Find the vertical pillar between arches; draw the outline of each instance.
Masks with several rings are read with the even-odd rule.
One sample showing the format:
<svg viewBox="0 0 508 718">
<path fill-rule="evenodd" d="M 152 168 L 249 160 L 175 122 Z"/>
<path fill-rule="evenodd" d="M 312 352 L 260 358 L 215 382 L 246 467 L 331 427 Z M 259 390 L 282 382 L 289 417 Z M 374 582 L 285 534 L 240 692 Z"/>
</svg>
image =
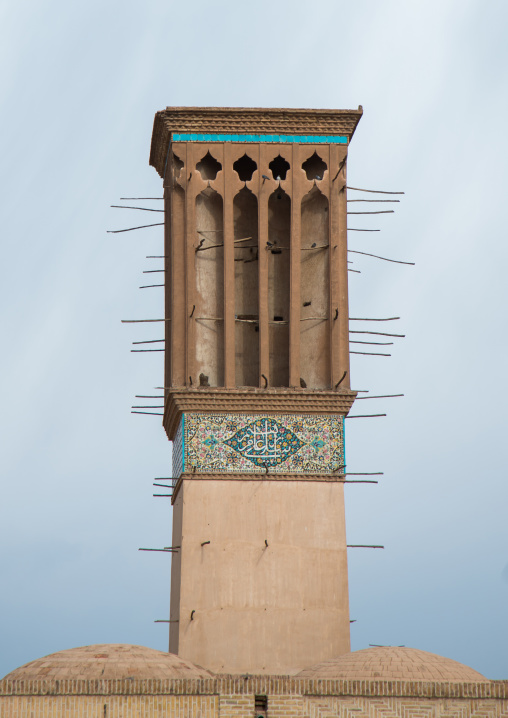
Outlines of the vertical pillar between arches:
<svg viewBox="0 0 508 718">
<path fill-rule="evenodd" d="M 173 168 L 170 164 L 168 171 L 169 178 L 164 183 L 164 258 L 163 262 L 164 268 L 164 315 L 165 319 L 164 324 L 164 346 L 166 350 L 164 353 L 164 387 L 168 387 L 172 385 L 172 377 L 173 373 L 172 368 L 173 362 L 172 339 L 172 319 L 173 309 L 172 293 L 173 289 L 172 266 L 172 248 L 174 241 L 172 238 L 172 223 L 173 219 L 172 204 L 172 196 L 174 183 L 173 178 Z"/>
<path fill-rule="evenodd" d="M 187 340 L 185 344 L 186 367 L 185 378 L 185 385 L 189 385 L 195 381 L 194 373 L 195 365 L 195 320 L 191 316 L 195 302 L 195 241 L 196 233 L 195 220 L 196 170 L 195 166 L 196 162 L 195 146 L 191 143 L 186 143 L 186 159 L 185 166 L 186 170 L 185 211 L 185 243 L 186 249 L 185 256 L 186 260 L 185 269 L 186 324 L 187 328 Z"/>
<path fill-rule="evenodd" d="M 269 374 L 269 336 L 268 313 L 268 254 L 266 250 L 268 238 L 268 201 L 271 191 L 271 182 L 263 180 L 262 175 L 269 173 L 268 164 L 271 160 L 271 146 L 260 144 L 258 159 L 258 177 L 259 181 L 258 196 L 258 201 L 259 271 L 259 342 L 260 370 L 259 383 L 260 387 L 264 387 L 268 380 Z M 267 378 L 265 382 L 263 376 Z"/>
<path fill-rule="evenodd" d="M 289 326 L 289 387 L 299 387 L 301 374 L 300 365 L 300 331 L 301 309 L 301 202 L 303 189 L 300 145 L 293 143 L 291 155 L 291 174 L 292 182 L 288 192 L 291 199 L 290 257 L 290 303 Z"/>
<path fill-rule="evenodd" d="M 330 176 L 332 180 L 337 175 L 336 180 L 331 182 L 330 201 L 330 242 L 331 246 L 330 263 L 330 268 L 331 350 L 331 372 L 332 388 L 340 381 L 346 371 L 348 373 L 341 384 L 341 388 L 350 388 L 349 339 L 348 281 L 347 258 L 347 208 L 346 169 L 347 147 L 332 145 L 330 149 Z M 342 169 L 337 173 L 342 164 Z"/>
<path fill-rule="evenodd" d="M 224 294 L 224 386 L 230 388 L 235 386 L 235 279 L 234 256 L 234 223 L 233 208 L 234 182 L 232 156 L 232 147 L 230 143 L 223 143 L 223 172 L 224 180 L 223 203 L 223 218 Z"/>
</svg>

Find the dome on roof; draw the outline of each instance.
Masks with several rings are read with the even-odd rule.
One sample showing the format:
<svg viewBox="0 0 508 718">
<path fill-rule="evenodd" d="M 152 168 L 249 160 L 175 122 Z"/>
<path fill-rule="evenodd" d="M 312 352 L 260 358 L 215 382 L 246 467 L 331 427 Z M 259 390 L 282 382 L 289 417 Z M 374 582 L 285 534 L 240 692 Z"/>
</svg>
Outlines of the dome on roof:
<svg viewBox="0 0 508 718">
<path fill-rule="evenodd" d="M 459 682 L 467 682 L 488 681 L 485 677 L 469 667 L 450 659 L 416 649 L 401 647 L 380 646 L 361 650 L 342 655 L 335 659 L 325 661 L 302 671 L 295 676 L 303 678 L 360 680 L 365 679 L 426 681 Z"/>
<path fill-rule="evenodd" d="M 60 651 L 27 663 L 8 674 L 5 679 L 11 680 L 72 679 L 140 679 L 201 678 L 212 677 L 212 673 L 176 655 L 141 646 L 125 644 L 97 644 Z"/>
</svg>

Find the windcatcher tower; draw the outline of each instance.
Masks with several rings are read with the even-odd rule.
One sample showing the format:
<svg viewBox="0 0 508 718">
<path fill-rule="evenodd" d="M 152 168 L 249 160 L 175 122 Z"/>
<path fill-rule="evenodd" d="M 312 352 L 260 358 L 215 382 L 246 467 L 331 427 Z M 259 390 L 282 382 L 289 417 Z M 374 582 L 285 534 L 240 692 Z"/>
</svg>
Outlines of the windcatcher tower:
<svg viewBox="0 0 508 718">
<path fill-rule="evenodd" d="M 239 673 L 290 673 L 350 651 L 346 541 L 344 510 L 344 420 L 355 398 L 349 383 L 346 169 L 347 149 L 362 111 L 211 108 L 168 108 L 155 116 L 150 162 L 163 178 L 165 205 L 166 346 L 164 427 L 173 445 L 173 544 L 169 650 L 213 671 Z"/>
</svg>

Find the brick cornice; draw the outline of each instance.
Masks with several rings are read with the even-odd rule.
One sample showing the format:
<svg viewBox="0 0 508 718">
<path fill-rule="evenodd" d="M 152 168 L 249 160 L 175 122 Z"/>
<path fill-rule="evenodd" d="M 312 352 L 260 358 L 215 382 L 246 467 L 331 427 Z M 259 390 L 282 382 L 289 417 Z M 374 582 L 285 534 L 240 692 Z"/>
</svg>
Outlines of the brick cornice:
<svg viewBox="0 0 508 718">
<path fill-rule="evenodd" d="M 163 178 L 167 155 L 172 133 L 268 134 L 341 135 L 351 139 L 363 112 L 361 106 L 356 110 L 269 108 L 227 108 L 205 107 L 170 107 L 156 113 L 154 121 L 150 157 L 150 163 Z"/>
<path fill-rule="evenodd" d="M 0 681 L 0 696 L 58 696 L 81 695 L 85 696 L 104 695 L 188 695 L 192 696 L 205 695 L 228 696 L 240 695 L 317 696 L 358 696 L 374 698 L 387 697 L 430 699 L 477 699 L 508 700 L 508 681 L 447 682 L 360 680 L 305 679 L 286 676 L 245 676 L 219 675 L 215 678 L 195 679 L 139 680 L 135 679 L 111 680 L 38 680 Z"/>
<path fill-rule="evenodd" d="M 173 441 L 182 413 L 227 413 L 268 414 L 315 414 L 347 415 L 358 393 L 348 390 L 337 391 L 327 390 L 277 389 L 264 389 L 183 388 L 167 390 L 163 424 L 169 439 Z"/>
</svg>

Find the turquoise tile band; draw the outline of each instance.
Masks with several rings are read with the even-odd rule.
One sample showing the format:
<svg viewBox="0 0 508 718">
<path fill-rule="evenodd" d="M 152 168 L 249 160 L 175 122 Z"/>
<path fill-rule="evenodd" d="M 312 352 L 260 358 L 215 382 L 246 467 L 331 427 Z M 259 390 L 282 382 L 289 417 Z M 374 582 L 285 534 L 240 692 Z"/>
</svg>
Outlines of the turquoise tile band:
<svg viewBox="0 0 508 718">
<path fill-rule="evenodd" d="M 272 474 L 331 474 L 341 470 L 344 465 L 344 417 L 340 415 L 309 415 L 229 414 L 184 414 L 173 442 L 173 478 L 177 479 L 186 470 L 196 474 L 259 473 L 268 471 Z"/>
<path fill-rule="evenodd" d="M 245 134 L 187 134 L 175 133 L 171 136 L 173 141 L 192 142 L 227 142 L 250 143 L 286 143 L 309 144 L 347 144 L 348 140 L 346 136 L 333 136 L 293 135 Z"/>
</svg>

